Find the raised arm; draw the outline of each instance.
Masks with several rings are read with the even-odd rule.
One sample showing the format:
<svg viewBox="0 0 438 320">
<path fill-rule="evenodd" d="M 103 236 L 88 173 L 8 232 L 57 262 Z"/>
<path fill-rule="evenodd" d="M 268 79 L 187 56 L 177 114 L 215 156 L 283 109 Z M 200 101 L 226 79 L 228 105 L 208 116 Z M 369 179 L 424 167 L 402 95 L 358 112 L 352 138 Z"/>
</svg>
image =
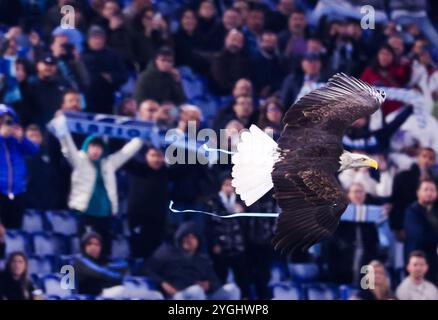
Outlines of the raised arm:
<svg viewBox="0 0 438 320">
<path fill-rule="evenodd" d="M 117 170 L 119 168 L 132 157 L 140 150 L 143 145 L 143 141 L 139 138 L 134 138 L 128 143 L 120 150 L 112 154 L 108 157 L 108 161 L 110 161 Z"/>
</svg>

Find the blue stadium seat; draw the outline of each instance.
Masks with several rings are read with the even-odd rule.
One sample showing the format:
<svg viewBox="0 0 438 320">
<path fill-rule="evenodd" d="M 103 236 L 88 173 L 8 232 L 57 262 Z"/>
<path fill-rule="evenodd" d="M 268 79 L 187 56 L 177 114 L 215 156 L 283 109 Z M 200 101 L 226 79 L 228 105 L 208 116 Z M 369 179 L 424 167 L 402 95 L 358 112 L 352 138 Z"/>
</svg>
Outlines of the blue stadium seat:
<svg viewBox="0 0 438 320">
<path fill-rule="evenodd" d="M 130 248 L 129 243 L 126 237 L 119 235 L 112 241 L 112 257 L 117 258 L 121 258 L 125 259 L 129 257 L 130 255 Z"/>
<path fill-rule="evenodd" d="M 273 286 L 273 300 L 303 300 L 304 298 L 303 292 L 302 288 L 298 285 L 294 284 L 278 284 Z"/>
<path fill-rule="evenodd" d="M 317 280 L 319 273 L 319 268 L 317 264 L 315 263 L 289 263 L 288 266 L 289 271 L 291 275 L 293 281 L 302 282 L 313 282 Z"/>
<path fill-rule="evenodd" d="M 27 244 L 28 238 L 28 234 L 22 231 L 9 229 L 6 232 L 5 240 L 6 244 L 6 254 L 9 254 L 15 251 L 19 251 L 27 253 L 29 251 L 28 248 Z"/>
<path fill-rule="evenodd" d="M 43 216 L 42 212 L 41 212 L 37 210 L 27 210 L 24 214 L 23 219 L 22 230 L 29 233 L 37 232 L 45 230 L 44 229 L 44 225 Z"/>
<path fill-rule="evenodd" d="M 46 214 L 48 220 L 51 226 L 51 229 L 53 232 L 69 236 L 77 234 L 78 230 L 77 221 L 77 217 L 73 214 L 69 212 L 59 211 L 47 211 Z"/>
<path fill-rule="evenodd" d="M 28 270 L 29 274 L 39 274 L 37 275 L 44 274 L 42 275 L 49 274 L 53 272 L 54 272 L 54 265 L 53 261 L 54 261 L 53 257 L 45 256 L 47 257 L 34 256 L 30 256 L 28 260 Z"/>
<path fill-rule="evenodd" d="M 96 299 L 92 296 L 88 295 L 73 295 L 63 298 L 63 300 L 94 300 Z"/>
<path fill-rule="evenodd" d="M 71 254 L 75 254 L 80 253 L 80 240 L 77 236 L 73 236 L 69 238 L 70 248 L 70 252 Z"/>
<path fill-rule="evenodd" d="M 33 234 L 33 251 L 35 255 L 43 256 L 50 255 L 59 255 L 68 253 L 69 249 L 69 246 L 67 242 L 67 238 L 62 235 L 43 232 L 38 232 Z"/>
<path fill-rule="evenodd" d="M 71 289 L 63 288 L 61 286 L 61 275 L 55 274 L 49 274 L 51 275 L 44 276 L 42 279 L 42 283 L 44 291 L 47 296 L 57 296 L 61 298 L 65 298 L 72 295 L 73 293 Z"/>
<path fill-rule="evenodd" d="M 186 78 L 182 78 L 182 83 L 183 89 L 187 98 L 187 99 L 191 100 L 204 94 L 204 87 L 202 83 L 202 82 L 192 79 Z"/>
<path fill-rule="evenodd" d="M 339 285 L 340 299 L 344 300 L 348 300 L 349 299 L 357 293 L 358 289 L 357 287 L 349 285 L 341 285 L 340 287 Z"/>
<path fill-rule="evenodd" d="M 339 292 L 337 287 L 319 283 L 320 284 L 311 284 L 307 286 L 307 299 L 310 300 L 337 300 L 339 297 Z"/>
</svg>

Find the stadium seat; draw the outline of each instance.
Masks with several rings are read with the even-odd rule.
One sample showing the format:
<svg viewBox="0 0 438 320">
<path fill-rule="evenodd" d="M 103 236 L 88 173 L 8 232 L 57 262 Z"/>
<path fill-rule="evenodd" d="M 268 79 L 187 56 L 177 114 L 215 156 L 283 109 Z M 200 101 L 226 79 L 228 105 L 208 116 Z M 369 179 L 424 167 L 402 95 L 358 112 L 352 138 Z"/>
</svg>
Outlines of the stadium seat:
<svg viewBox="0 0 438 320">
<path fill-rule="evenodd" d="M 149 279 L 142 277 L 128 277 L 124 279 L 123 285 L 125 286 L 123 294 L 124 298 L 133 299 L 159 300 L 162 300 L 163 298 L 162 294 L 156 291 L 152 290 L 149 285 Z"/>
<path fill-rule="evenodd" d="M 63 298 L 63 300 L 92 300 L 96 299 L 92 296 L 88 295 L 73 295 Z"/>
<path fill-rule="evenodd" d="M 48 220 L 51 226 L 51 230 L 55 233 L 57 233 L 69 236 L 77 234 L 78 229 L 76 216 L 69 212 L 57 211 L 47 211 L 46 214 Z"/>
<path fill-rule="evenodd" d="M 307 299 L 310 300 L 337 300 L 339 297 L 339 292 L 337 287 L 328 285 L 326 284 L 312 284 L 307 286 L 306 290 L 307 294 Z"/>
<path fill-rule="evenodd" d="M 339 285 L 340 299 L 344 300 L 348 300 L 349 299 L 356 294 L 358 290 L 357 287 L 349 285 L 341 285 L 340 287 Z"/>
<path fill-rule="evenodd" d="M 47 297 L 48 296 L 57 296 L 61 298 L 64 298 L 72 295 L 72 291 L 71 289 L 63 288 L 61 286 L 61 275 L 55 274 L 49 274 L 51 275 L 44 276 L 42 279 L 42 283 L 44 291 Z"/>
<path fill-rule="evenodd" d="M 69 238 L 70 248 L 70 252 L 71 254 L 75 254 L 80 253 L 80 240 L 77 236 L 73 236 Z"/>
<path fill-rule="evenodd" d="M 273 286 L 273 300 L 303 300 L 304 298 L 303 292 L 301 287 L 299 285 L 289 284 L 278 284 Z"/>
<path fill-rule="evenodd" d="M 28 238 L 28 234 L 22 231 L 9 229 L 6 232 L 5 240 L 6 244 L 6 253 L 7 255 L 13 252 L 18 251 L 26 253 L 28 252 L 28 248 L 27 244 Z"/>
<path fill-rule="evenodd" d="M 53 272 L 54 272 L 54 265 L 53 261 L 54 261 L 53 257 L 30 256 L 28 260 L 28 270 L 29 274 L 49 274 Z"/>
<path fill-rule="evenodd" d="M 319 269 L 317 264 L 315 263 L 289 263 L 288 266 L 289 271 L 291 275 L 293 281 L 302 282 L 313 282 L 317 280 L 319 273 Z"/>
<path fill-rule="evenodd" d="M 26 210 L 23 217 L 22 230 L 29 233 L 37 232 L 45 230 L 44 229 L 44 225 L 43 216 L 42 212 L 41 212 L 37 210 Z"/>
<path fill-rule="evenodd" d="M 129 243 L 126 237 L 119 235 L 112 241 L 112 257 L 117 258 L 122 258 L 124 259 L 129 257 L 130 255 L 130 248 Z"/>
<path fill-rule="evenodd" d="M 69 246 L 67 242 L 67 238 L 65 236 L 61 235 L 43 232 L 38 232 L 33 234 L 33 249 L 35 255 L 43 256 L 48 255 L 59 255 L 68 253 Z"/>
</svg>

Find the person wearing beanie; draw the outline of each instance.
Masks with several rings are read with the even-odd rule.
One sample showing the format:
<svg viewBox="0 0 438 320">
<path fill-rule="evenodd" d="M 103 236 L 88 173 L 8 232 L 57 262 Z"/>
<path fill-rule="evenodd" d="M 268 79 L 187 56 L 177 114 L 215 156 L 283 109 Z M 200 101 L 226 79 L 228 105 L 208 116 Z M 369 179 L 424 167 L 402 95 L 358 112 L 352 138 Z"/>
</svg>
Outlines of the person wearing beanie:
<svg viewBox="0 0 438 320">
<path fill-rule="evenodd" d="M 88 137 L 83 144 L 81 150 L 78 150 L 68 129 L 65 116 L 60 114 L 51 121 L 49 127 L 54 133 L 60 141 L 63 154 L 66 157 L 73 169 L 71 177 L 71 189 L 68 204 L 69 208 L 79 213 L 80 219 L 79 231 L 81 235 L 90 229 L 99 232 L 102 237 L 103 249 L 105 255 L 111 251 L 111 228 L 112 216 L 118 212 L 118 195 L 116 181 L 116 172 L 119 168 L 139 151 L 143 144 L 142 140 L 138 138 L 133 139 L 117 152 L 107 155 L 106 149 L 106 145 L 102 139 L 94 136 Z"/>
<path fill-rule="evenodd" d="M 26 166 L 25 157 L 29 155 L 35 155 L 38 151 L 38 147 L 24 136 L 22 128 L 17 124 L 18 118 L 14 110 L 6 105 L 0 104 L 0 224 L 3 224 L 6 229 L 12 228 L 17 229 L 21 228 L 24 209 L 24 200 L 26 188 L 27 167 Z"/>
<path fill-rule="evenodd" d="M 155 251 L 151 258 L 145 262 L 143 273 L 155 281 L 166 297 L 177 300 L 203 300 L 207 299 L 222 300 L 235 300 L 240 299 L 240 290 L 235 284 L 229 284 L 221 285 L 213 268 L 212 263 L 208 256 L 200 253 L 201 242 L 201 234 L 193 221 L 182 223 L 174 235 L 174 244 L 164 243 Z"/>
<path fill-rule="evenodd" d="M 81 294 L 96 296 L 101 294 L 104 288 L 108 288 L 121 285 L 123 277 L 123 273 L 127 267 L 126 263 L 112 261 L 107 261 L 103 256 L 102 252 L 103 248 L 102 243 L 102 238 L 97 232 L 88 232 L 83 235 L 81 239 L 81 254 L 76 257 L 74 263 L 76 286 L 78 293 Z"/>
</svg>

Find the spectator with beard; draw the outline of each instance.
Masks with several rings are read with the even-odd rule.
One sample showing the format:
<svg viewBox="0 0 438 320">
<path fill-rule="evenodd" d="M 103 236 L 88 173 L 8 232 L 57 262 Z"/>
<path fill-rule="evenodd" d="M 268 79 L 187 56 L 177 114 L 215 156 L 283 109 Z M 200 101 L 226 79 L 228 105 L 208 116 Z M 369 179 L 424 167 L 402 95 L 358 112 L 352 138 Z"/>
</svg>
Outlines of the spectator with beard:
<svg viewBox="0 0 438 320">
<path fill-rule="evenodd" d="M 263 31 L 258 42 L 259 49 L 251 61 L 252 68 L 252 74 L 251 78 L 257 95 L 261 98 L 266 98 L 271 95 L 279 89 L 283 78 L 283 69 L 280 58 L 277 45 L 278 39 L 275 33 L 268 31 Z"/>
<path fill-rule="evenodd" d="M 418 152 L 415 165 L 414 163 L 409 170 L 402 171 L 395 176 L 393 185 L 392 196 L 392 209 L 389 216 L 389 220 L 391 228 L 395 233 L 396 237 L 399 241 L 405 241 L 405 236 L 404 228 L 405 212 L 407 207 L 417 199 L 417 189 L 421 180 L 428 179 L 432 179 L 438 182 L 438 175 L 432 170 L 436 162 L 436 155 L 434 150 L 429 148 L 421 148 Z"/>
<path fill-rule="evenodd" d="M 228 113 L 222 113 L 218 114 L 214 121 L 213 129 L 219 132 L 219 130 L 224 128 L 227 123 L 232 120 L 238 120 L 245 128 L 249 128 L 255 121 L 257 115 L 254 111 L 253 97 L 249 96 L 243 96 L 238 96 L 232 105 L 232 112 Z"/>
<path fill-rule="evenodd" d="M 213 88 L 216 93 L 222 95 L 226 95 L 230 94 L 236 81 L 242 78 L 248 77 L 250 73 L 250 63 L 243 51 L 244 41 L 244 35 L 239 31 L 235 30 L 231 30 L 228 34 L 225 40 L 225 46 L 223 50 L 214 57 L 211 67 L 211 75 L 213 82 Z"/>
<path fill-rule="evenodd" d="M 438 197 L 437 186 L 433 180 L 423 180 L 419 185 L 417 191 L 417 201 L 412 204 L 406 209 L 404 223 L 404 228 L 406 236 L 405 247 L 406 256 L 414 250 L 422 250 L 426 255 L 429 265 L 428 279 L 438 285 L 438 259 L 437 255 L 438 237 Z"/>
<path fill-rule="evenodd" d="M 106 47 L 106 35 L 104 30 L 98 26 L 93 26 L 89 29 L 88 36 L 88 45 L 89 49 L 84 53 L 82 57 L 90 77 L 90 86 L 86 89 L 87 111 L 96 113 L 113 114 L 114 94 L 128 79 L 128 73 L 122 59 L 114 52 Z"/>
</svg>

